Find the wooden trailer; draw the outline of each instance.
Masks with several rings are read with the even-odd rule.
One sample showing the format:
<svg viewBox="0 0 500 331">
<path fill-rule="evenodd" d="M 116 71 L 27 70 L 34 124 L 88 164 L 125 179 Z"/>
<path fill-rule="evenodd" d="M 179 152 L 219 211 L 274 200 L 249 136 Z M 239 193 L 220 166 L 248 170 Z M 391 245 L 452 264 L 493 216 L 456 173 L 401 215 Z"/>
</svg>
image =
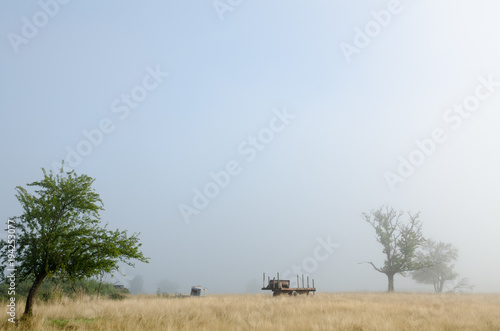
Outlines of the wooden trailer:
<svg viewBox="0 0 500 331">
<path fill-rule="evenodd" d="M 309 276 L 307 276 L 307 287 L 305 283 L 304 276 L 302 274 L 302 287 L 300 287 L 299 278 L 297 274 L 297 287 L 290 287 L 290 280 L 279 280 L 279 273 L 277 273 L 277 278 L 270 279 L 268 276 L 268 284 L 269 285 L 265 286 L 265 272 L 263 275 L 263 286 L 262 290 L 269 290 L 273 291 L 273 296 L 284 295 L 299 295 L 304 294 L 309 295 L 310 292 L 315 293 L 316 289 L 314 285 L 314 279 L 312 279 L 312 287 L 309 286 Z"/>
</svg>

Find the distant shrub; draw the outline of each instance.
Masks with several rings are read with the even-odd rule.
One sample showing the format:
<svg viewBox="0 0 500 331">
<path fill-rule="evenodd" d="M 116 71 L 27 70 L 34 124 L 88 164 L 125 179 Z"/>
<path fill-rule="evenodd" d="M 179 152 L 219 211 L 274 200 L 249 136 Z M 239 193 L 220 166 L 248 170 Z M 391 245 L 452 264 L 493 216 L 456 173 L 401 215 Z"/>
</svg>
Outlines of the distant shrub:
<svg viewBox="0 0 500 331">
<path fill-rule="evenodd" d="M 156 292 L 156 294 L 158 297 L 169 298 L 171 295 L 165 292 L 161 292 L 160 288 L 158 288 Z"/>
<path fill-rule="evenodd" d="M 111 299 L 114 300 L 122 300 L 126 298 L 126 294 L 119 292 L 113 292 L 115 293 L 111 293 L 107 296 Z"/>
<path fill-rule="evenodd" d="M 120 294 L 124 296 L 129 293 L 129 290 L 125 288 L 120 289 L 109 283 L 101 283 L 97 280 L 93 279 L 86 279 L 78 280 L 74 282 L 64 281 L 55 277 L 45 279 L 38 292 L 37 298 L 44 301 L 59 301 L 65 296 L 73 298 L 80 298 L 85 295 L 96 295 L 109 296 L 113 294 Z M 22 299 L 26 298 L 33 281 L 31 278 L 24 281 L 16 283 L 15 292 L 16 299 Z M 11 296 L 9 293 L 9 289 L 10 285 L 3 281 L 0 285 L 0 300 L 9 300 Z"/>
</svg>

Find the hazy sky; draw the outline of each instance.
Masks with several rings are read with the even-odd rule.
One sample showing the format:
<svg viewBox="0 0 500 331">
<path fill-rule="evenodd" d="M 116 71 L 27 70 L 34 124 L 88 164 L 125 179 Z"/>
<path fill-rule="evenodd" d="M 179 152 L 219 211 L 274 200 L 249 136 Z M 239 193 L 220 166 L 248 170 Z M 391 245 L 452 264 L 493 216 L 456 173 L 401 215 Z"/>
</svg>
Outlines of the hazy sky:
<svg viewBox="0 0 500 331">
<path fill-rule="evenodd" d="M 311 274 L 319 291 L 386 290 L 387 277 L 358 262 L 371 261 L 381 265 L 384 257 L 373 230 L 360 215 L 387 203 L 397 209 L 420 211 L 425 236 L 453 244 L 460 250 L 456 270 L 470 280 L 477 292 L 500 291 L 499 199 L 500 195 L 500 39 L 499 4 L 495 1 L 269 1 L 115 1 L 97 2 L 42 0 L 2 3 L 0 13 L 0 98 L 2 150 L 0 204 L 2 220 L 22 213 L 15 196 L 15 187 L 42 178 L 41 168 L 51 169 L 64 158 L 68 167 L 96 178 L 95 187 L 106 205 L 101 217 L 110 227 L 141 233 L 144 254 L 152 261 L 125 269 L 121 282 L 141 274 L 147 291 L 153 292 L 164 279 L 178 285 L 179 292 L 189 292 L 190 285 L 202 284 L 212 293 L 259 291 L 263 271 L 272 276 L 300 269 Z M 432 290 L 432 286 L 417 286 L 409 279 L 396 278 L 396 290 Z"/>
</svg>

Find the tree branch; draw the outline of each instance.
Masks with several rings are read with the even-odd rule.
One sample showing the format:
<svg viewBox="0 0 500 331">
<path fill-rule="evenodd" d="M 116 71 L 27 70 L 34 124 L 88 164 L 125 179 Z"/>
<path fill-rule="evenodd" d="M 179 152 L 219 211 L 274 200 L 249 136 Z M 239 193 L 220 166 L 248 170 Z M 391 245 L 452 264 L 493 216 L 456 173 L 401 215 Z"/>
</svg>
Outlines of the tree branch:
<svg viewBox="0 0 500 331">
<path fill-rule="evenodd" d="M 373 262 L 369 261 L 363 261 L 365 262 L 361 262 L 357 264 L 365 264 L 363 263 L 371 264 L 373 268 L 377 271 L 381 273 L 385 273 L 385 272 L 374 265 Z"/>
</svg>

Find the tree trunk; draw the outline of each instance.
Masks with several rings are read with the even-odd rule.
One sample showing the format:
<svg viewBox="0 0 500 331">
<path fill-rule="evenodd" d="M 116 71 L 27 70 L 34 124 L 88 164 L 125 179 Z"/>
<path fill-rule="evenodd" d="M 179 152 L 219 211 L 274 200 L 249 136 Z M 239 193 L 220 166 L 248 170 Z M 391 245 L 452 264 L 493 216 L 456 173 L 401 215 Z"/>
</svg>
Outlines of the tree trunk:
<svg viewBox="0 0 500 331">
<path fill-rule="evenodd" d="M 37 276 L 31 288 L 30 289 L 26 302 L 25 310 L 23 315 L 22 318 L 25 319 L 33 315 L 32 306 L 33 308 L 34 299 L 43 281 L 46 277 L 47 276 L 47 272 L 43 271 L 41 274 Z"/>
<path fill-rule="evenodd" d="M 388 278 L 388 292 L 394 292 L 394 274 L 386 274 Z"/>
<path fill-rule="evenodd" d="M 439 279 L 438 292 L 441 293 L 442 293 L 443 288 L 444 284 L 444 277 L 440 277 Z"/>
</svg>

